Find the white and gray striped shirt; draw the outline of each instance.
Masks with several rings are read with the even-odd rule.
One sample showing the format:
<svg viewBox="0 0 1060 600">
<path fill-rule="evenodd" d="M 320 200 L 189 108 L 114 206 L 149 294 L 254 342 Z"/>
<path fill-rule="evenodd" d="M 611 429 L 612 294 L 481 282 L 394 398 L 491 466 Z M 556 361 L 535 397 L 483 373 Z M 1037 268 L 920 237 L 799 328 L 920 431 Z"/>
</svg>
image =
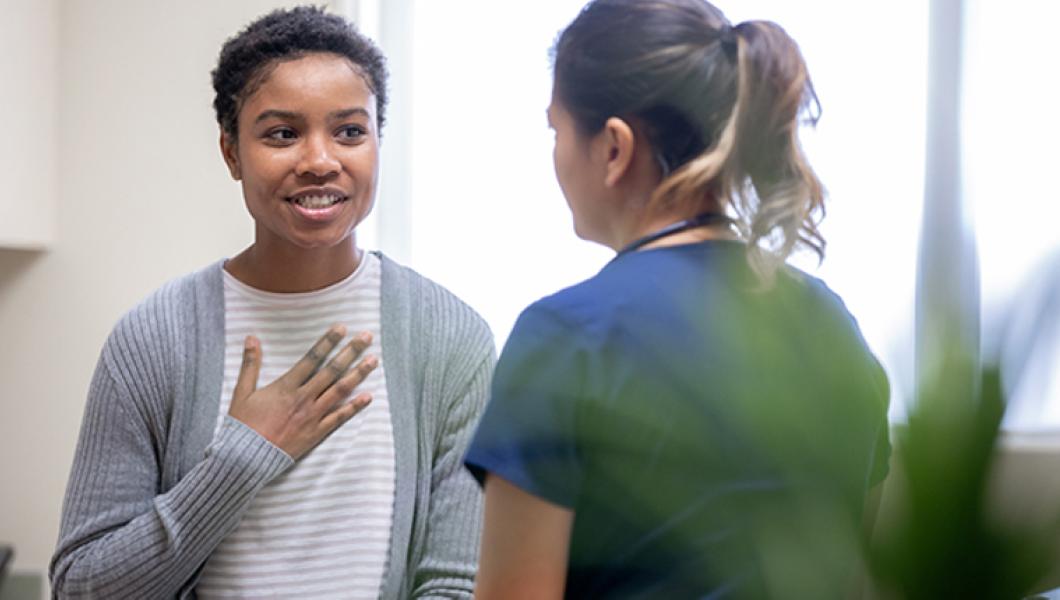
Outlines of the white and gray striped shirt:
<svg viewBox="0 0 1060 600">
<path fill-rule="evenodd" d="M 387 566 L 395 489 L 395 454 L 383 362 L 357 390 L 372 393 L 372 403 L 267 486 L 252 501 L 237 528 L 222 541 L 207 562 L 196 590 L 200 598 L 265 597 L 378 598 Z M 379 257 L 366 252 L 360 266 L 350 277 L 327 288 L 309 293 L 282 294 L 257 291 L 224 272 L 225 324 L 225 366 L 217 431 L 226 415 L 241 362 L 244 336 L 252 334 L 261 339 L 263 358 L 258 385 L 266 385 L 287 371 L 334 322 L 347 326 L 347 340 L 363 330 L 373 332 L 373 344 L 366 352 L 382 358 L 380 327 L 381 270 Z"/>
</svg>

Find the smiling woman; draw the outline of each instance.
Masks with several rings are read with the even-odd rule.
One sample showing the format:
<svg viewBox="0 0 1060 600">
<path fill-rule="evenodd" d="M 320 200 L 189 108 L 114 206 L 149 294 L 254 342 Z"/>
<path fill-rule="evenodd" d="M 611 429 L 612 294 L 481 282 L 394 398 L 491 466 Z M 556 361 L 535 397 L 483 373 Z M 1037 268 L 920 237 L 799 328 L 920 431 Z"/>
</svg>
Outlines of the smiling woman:
<svg viewBox="0 0 1060 600">
<path fill-rule="evenodd" d="M 165 285 L 122 318 L 107 341 L 94 374 L 64 506 L 60 538 L 50 570 L 56 596 L 402 598 L 439 593 L 470 597 L 476 562 L 481 500 L 475 481 L 461 468 L 461 459 L 485 399 L 495 352 L 490 332 L 481 318 L 453 295 L 379 253 L 362 252 L 355 233 L 375 201 L 379 140 L 387 100 L 384 60 L 377 48 L 342 18 L 305 6 L 266 14 L 225 44 L 213 77 L 222 155 L 255 223 L 254 242 L 241 253 Z M 339 347 L 347 331 L 359 332 Z"/>
<path fill-rule="evenodd" d="M 302 253 L 314 254 L 311 262 L 327 272 L 322 283 L 331 284 L 349 275 L 359 257 L 349 247 L 356 247 L 355 228 L 372 209 L 377 181 L 379 140 L 376 115 L 377 100 L 360 69 L 344 57 L 321 52 L 278 64 L 240 110 L 237 132 L 221 134 L 222 153 L 233 177 L 242 183 L 246 206 L 256 222 L 255 245 L 229 262 L 226 269 L 236 277 L 261 289 L 283 292 L 299 286 L 289 275 L 304 276 Z M 294 269 L 281 267 L 291 261 L 298 263 Z M 274 257 L 260 260 L 258 254 Z"/>
</svg>

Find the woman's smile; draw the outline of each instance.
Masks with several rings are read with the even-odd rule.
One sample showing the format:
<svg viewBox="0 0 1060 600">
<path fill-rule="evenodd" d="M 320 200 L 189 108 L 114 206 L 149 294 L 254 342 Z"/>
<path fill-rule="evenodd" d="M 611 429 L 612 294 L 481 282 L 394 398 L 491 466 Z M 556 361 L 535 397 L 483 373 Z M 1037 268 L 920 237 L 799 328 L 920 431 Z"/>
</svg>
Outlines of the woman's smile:
<svg viewBox="0 0 1060 600">
<path fill-rule="evenodd" d="M 308 221 L 315 223 L 329 223 L 339 217 L 341 212 L 348 206 L 349 196 L 342 191 L 334 188 L 314 188 L 302 190 L 290 196 L 285 199 L 295 213 Z"/>
</svg>

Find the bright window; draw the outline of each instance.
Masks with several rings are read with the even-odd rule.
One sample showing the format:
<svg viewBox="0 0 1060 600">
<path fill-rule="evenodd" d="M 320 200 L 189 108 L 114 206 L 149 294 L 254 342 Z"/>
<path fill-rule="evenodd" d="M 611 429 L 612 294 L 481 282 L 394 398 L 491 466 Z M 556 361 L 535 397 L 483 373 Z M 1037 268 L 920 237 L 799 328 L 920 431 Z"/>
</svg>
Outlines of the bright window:
<svg viewBox="0 0 1060 600">
<path fill-rule="evenodd" d="M 1060 193 L 1053 178 L 1060 153 L 1056 145 L 1060 139 L 1060 82 L 1055 61 L 1060 55 L 1060 41 L 1054 27 L 1060 17 L 1060 3 L 1031 0 L 966 0 L 963 111 L 962 115 L 964 195 L 974 215 L 987 343 L 991 343 L 1009 318 L 1016 328 L 1008 332 L 1005 345 L 1010 403 L 1007 426 L 1021 429 L 1060 426 L 1060 318 L 1060 296 L 1048 303 L 1049 288 L 1060 290 Z M 1049 319 L 1031 324 L 1038 312 Z"/>
<path fill-rule="evenodd" d="M 502 345 L 520 311 L 536 299 L 593 275 L 610 257 L 611 251 L 579 240 L 573 232 L 570 214 L 554 177 L 552 162 L 552 134 L 547 125 L 545 111 L 552 93 L 548 50 L 560 29 L 576 15 L 582 1 L 524 3 L 525 10 L 513 11 L 510 3 L 485 0 L 415 1 L 412 65 L 415 100 L 413 106 L 411 263 L 415 268 L 444 283 L 483 314 Z"/>
</svg>

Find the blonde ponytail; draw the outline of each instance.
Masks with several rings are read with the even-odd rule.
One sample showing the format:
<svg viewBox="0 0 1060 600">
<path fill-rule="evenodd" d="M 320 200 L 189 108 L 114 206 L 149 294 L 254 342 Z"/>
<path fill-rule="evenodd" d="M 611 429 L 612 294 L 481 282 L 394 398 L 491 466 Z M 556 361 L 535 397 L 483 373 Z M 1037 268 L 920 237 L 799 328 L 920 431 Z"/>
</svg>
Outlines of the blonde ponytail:
<svg viewBox="0 0 1060 600">
<path fill-rule="evenodd" d="M 780 26 L 768 21 L 750 21 L 733 28 L 736 43 L 737 91 L 731 114 L 712 146 L 664 180 L 656 191 L 654 202 L 670 205 L 710 198 L 727 206 L 736 218 L 741 234 L 748 243 L 748 261 L 765 284 L 771 282 L 777 269 L 798 246 L 806 247 L 823 259 L 826 244 L 817 227 L 824 214 L 824 189 L 803 153 L 798 137 L 799 115 L 806 114 L 815 122 L 819 108 L 805 63 L 796 44 Z"/>
</svg>

